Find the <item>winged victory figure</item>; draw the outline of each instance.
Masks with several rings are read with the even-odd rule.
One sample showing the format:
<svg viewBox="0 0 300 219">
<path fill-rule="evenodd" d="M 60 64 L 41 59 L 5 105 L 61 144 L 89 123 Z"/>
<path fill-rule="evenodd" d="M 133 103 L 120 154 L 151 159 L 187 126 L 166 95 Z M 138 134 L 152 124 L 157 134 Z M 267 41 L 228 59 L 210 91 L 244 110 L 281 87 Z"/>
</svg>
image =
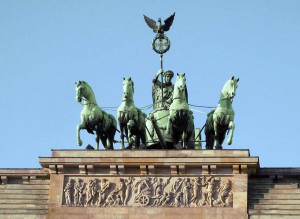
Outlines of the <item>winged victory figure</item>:
<svg viewBox="0 0 300 219">
<path fill-rule="evenodd" d="M 158 24 L 152 19 L 144 15 L 144 18 L 148 26 L 152 29 L 153 29 L 153 32 L 163 35 L 166 30 L 167 32 L 170 28 L 173 22 L 175 16 L 175 12 L 163 22 L 165 23 L 163 24 L 162 25 L 161 18 L 158 19 Z"/>
</svg>

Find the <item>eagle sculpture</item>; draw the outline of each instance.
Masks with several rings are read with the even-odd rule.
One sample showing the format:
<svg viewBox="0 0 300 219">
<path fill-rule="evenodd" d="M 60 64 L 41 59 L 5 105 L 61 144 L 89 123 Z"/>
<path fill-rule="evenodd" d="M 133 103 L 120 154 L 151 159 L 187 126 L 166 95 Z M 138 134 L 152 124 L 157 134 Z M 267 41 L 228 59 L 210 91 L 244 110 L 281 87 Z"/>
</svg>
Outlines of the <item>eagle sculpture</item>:
<svg viewBox="0 0 300 219">
<path fill-rule="evenodd" d="M 164 21 L 164 25 L 163 23 L 162 25 L 161 18 L 158 19 L 158 26 L 154 20 L 144 15 L 144 18 L 148 26 L 152 29 L 153 29 L 153 32 L 163 35 L 166 30 L 167 32 L 170 28 L 173 22 L 175 15 L 175 11 L 173 15 L 172 15 Z"/>
</svg>

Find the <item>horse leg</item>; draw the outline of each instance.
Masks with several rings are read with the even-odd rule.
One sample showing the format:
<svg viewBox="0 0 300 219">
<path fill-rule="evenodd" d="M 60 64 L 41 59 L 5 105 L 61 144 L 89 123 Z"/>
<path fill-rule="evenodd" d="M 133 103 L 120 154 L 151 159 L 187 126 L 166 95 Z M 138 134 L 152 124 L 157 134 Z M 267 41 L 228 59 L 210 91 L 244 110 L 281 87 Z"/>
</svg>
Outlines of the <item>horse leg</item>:
<svg viewBox="0 0 300 219">
<path fill-rule="evenodd" d="M 214 143 L 214 130 L 211 130 L 209 126 L 206 123 L 205 131 L 206 145 L 206 149 L 213 149 Z"/>
<path fill-rule="evenodd" d="M 84 123 L 80 123 L 82 124 L 78 124 L 76 130 L 77 128 L 77 144 L 80 146 L 82 146 L 82 142 L 83 143 L 80 137 L 80 131 L 81 129 L 85 129 L 86 127 Z"/>
<path fill-rule="evenodd" d="M 214 121 L 213 123 L 214 127 L 214 149 L 220 149 L 220 145 L 221 147 L 219 140 L 219 134 L 218 129 L 217 122 Z"/>
<path fill-rule="evenodd" d="M 190 125 L 189 124 L 187 131 L 187 149 L 195 149 L 195 131 L 194 124 Z M 201 141 L 201 137 L 200 135 L 200 139 Z"/>
<path fill-rule="evenodd" d="M 125 135 L 126 140 L 127 138 L 127 142 L 131 141 L 129 139 L 129 134 L 127 125 L 125 125 L 124 129 Z"/>
<path fill-rule="evenodd" d="M 140 134 L 137 134 L 135 139 L 134 148 L 134 149 L 138 149 L 140 145 Z"/>
<path fill-rule="evenodd" d="M 232 140 L 235 127 L 235 125 L 233 121 L 230 121 L 229 125 L 228 126 L 229 137 L 227 141 L 227 144 L 230 145 L 232 144 Z"/>
<path fill-rule="evenodd" d="M 188 130 L 188 126 L 190 119 L 187 111 L 182 111 L 181 118 L 185 118 L 184 121 L 183 129 L 182 138 L 182 145 L 184 149 L 187 149 L 187 144 Z"/>
<path fill-rule="evenodd" d="M 101 134 L 99 134 L 100 139 L 105 150 L 106 148 L 107 150 L 107 137 L 105 135 Z"/>
<path fill-rule="evenodd" d="M 219 147 L 215 149 L 223 149 L 222 146 L 223 142 L 225 138 L 226 131 L 224 131 L 222 130 L 218 135 L 218 137 Z"/>
<path fill-rule="evenodd" d="M 123 123 L 120 122 L 119 124 L 120 126 L 120 133 L 121 143 L 122 149 L 125 149 L 124 142 L 124 128 Z"/>
<path fill-rule="evenodd" d="M 183 149 L 186 149 L 186 130 L 184 130 L 182 134 L 182 145 Z"/>
<path fill-rule="evenodd" d="M 172 136 L 172 124 L 174 120 L 173 115 L 172 117 L 170 113 L 168 120 L 166 121 L 168 121 L 166 129 L 166 133 Z"/>
<path fill-rule="evenodd" d="M 145 146 L 146 146 L 146 131 L 144 126 L 141 131 L 140 129 L 140 135 L 142 144 Z"/>
<path fill-rule="evenodd" d="M 132 137 L 133 137 L 132 130 L 132 126 L 131 121 L 133 120 L 129 120 L 129 121 L 126 126 L 127 128 L 127 129 L 128 145 L 133 149 L 135 149 L 135 144 Z"/>
<path fill-rule="evenodd" d="M 97 131 L 96 133 L 96 139 L 95 137 L 96 145 L 96 150 L 99 150 L 99 143 L 100 137 Z"/>
<path fill-rule="evenodd" d="M 109 129 L 108 138 L 108 149 L 112 149 L 113 151 L 114 147 L 113 145 L 114 141 L 114 138 L 116 130 L 116 129 L 115 127 L 111 127 L 110 131 Z"/>
</svg>

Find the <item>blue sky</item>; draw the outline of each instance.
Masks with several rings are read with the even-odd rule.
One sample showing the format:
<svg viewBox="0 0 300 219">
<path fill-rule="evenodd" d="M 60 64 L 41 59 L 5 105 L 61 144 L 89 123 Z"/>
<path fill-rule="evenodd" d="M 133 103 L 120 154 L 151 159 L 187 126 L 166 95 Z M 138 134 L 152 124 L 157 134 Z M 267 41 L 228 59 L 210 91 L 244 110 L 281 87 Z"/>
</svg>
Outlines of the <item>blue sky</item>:
<svg viewBox="0 0 300 219">
<path fill-rule="evenodd" d="M 1 139 L 0 156 L 0 168 L 21 167 L 25 168 L 39 167 L 38 156 L 50 156 L 52 149 L 83 149 L 76 145 L 76 136 L 75 127 L 80 121 L 80 113 L 82 106 L 75 101 L 75 81 L 86 80 L 93 88 L 100 107 L 118 107 L 121 102 L 123 77 L 131 76 L 135 83 L 135 104 L 139 107 L 151 104 L 151 81 L 160 66 L 159 57 L 150 47 L 154 34 L 144 22 L 143 14 L 156 19 L 161 16 L 163 20 L 176 11 L 173 25 L 167 34 L 172 43 L 171 48 L 164 58 L 164 68 L 186 73 L 190 104 L 198 105 L 216 106 L 223 84 L 233 75 L 240 78 L 239 86 L 233 103 L 236 128 L 232 146 L 223 145 L 225 149 L 250 149 L 251 155 L 260 157 L 261 167 L 299 167 L 299 117 L 300 47 L 300 1 L 294 1 L 105 1 L 76 1 L 0 0 L 0 135 Z M 207 109 L 196 108 L 201 112 L 194 112 L 196 127 L 202 127 L 205 122 Z M 94 137 L 82 131 L 83 145 L 94 144 Z M 116 111 L 108 111 L 116 116 Z M 118 133 L 115 138 L 119 139 Z"/>
</svg>

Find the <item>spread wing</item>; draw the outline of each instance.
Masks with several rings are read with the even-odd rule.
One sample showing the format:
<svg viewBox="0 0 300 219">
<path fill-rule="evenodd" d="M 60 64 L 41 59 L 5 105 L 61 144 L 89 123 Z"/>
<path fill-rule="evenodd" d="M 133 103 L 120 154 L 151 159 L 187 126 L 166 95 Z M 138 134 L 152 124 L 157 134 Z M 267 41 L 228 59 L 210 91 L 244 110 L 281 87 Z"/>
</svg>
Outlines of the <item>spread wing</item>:
<svg viewBox="0 0 300 219">
<path fill-rule="evenodd" d="M 158 28 L 155 21 L 152 19 L 144 15 L 144 18 L 148 26 L 152 29 L 153 29 L 153 32 L 157 33 Z"/>
<path fill-rule="evenodd" d="M 173 22 L 175 15 L 175 11 L 173 15 L 172 15 L 164 21 L 164 23 L 163 27 L 164 31 L 168 31 L 170 28 Z"/>
</svg>

